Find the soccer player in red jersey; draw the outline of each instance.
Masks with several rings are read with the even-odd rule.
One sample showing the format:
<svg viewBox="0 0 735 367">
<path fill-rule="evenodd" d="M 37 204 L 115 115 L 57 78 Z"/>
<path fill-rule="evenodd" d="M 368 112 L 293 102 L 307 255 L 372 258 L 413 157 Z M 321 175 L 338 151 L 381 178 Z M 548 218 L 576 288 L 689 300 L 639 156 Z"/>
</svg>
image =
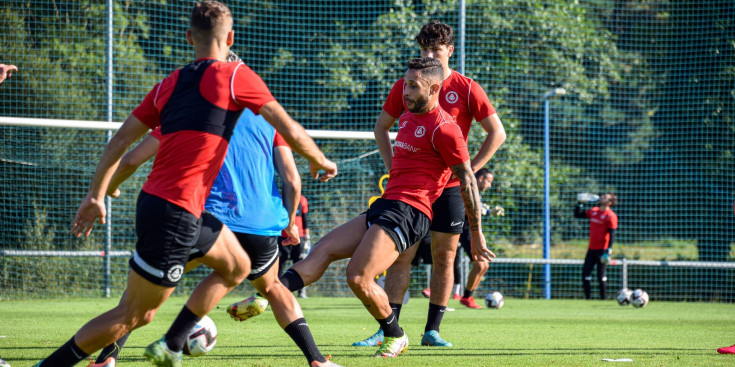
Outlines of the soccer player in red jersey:
<svg viewBox="0 0 735 367">
<path fill-rule="evenodd" d="M 575 217 L 580 218 L 587 218 L 590 220 L 589 239 L 589 245 L 583 266 L 582 274 L 584 291 L 586 299 L 591 299 L 591 275 L 593 267 L 597 266 L 597 273 L 599 284 L 599 293 L 601 299 L 605 299 L 607 286 L 606 268 L 612 248 L 614 237 L 614 233 L 618 226 L 618 219 L 616 213 L 610 208 L 618 203 L 617 197 L 613 193 L 608 193 L 601 196 L 598 201 L 598 205 L 588 210 L 584 210 L 582 203 L 579 203 L 574 212 Z"/>
<path fill-rule="evenodd" d="M 438 96 L 441 107 L 453 117 L 461 128 L 465 141 L 467 141 L 473 119 L 488 133 L 480 149 L 470 163 L 474 173 L 486 164 L 504 141 L 506 136 L 503 126 L 494 108 L 481 86 L 475 81 L 449 68 L 449 59 L 454 52 L 452 27 L 437 21 L 433 21 L 424 25 L 416 38 L 422 57 L 438 58 L 443 67 L 443 82 Z M 431 233 L 433 265 L 430 283 L 430 303 L 424 337 L 421 344 L 432 346 L 452 346 L 439 336 L 439 327 L 453 287 L 453 264 L 464 221 L 464 208 L 459 192 L 459 184 L 457 180 L 450 180 L 440 197 L 434 204 L 433 210 L 436 214 L 431 225 Z M 393 153 L 388 132 L 407 107 L 401 95 L 406 83 L 401 79 L 395 83 L 384 104 L 375 126 L 375 135 L 386 169 L 391 171 L 391 159 Z M 416 250 L 412 249 L 402 254 L 393 266 L 388 270 L 386 280 L 386 290 L 393 306 L 399 308 L 410 281 L 410 263 Z M 376 342 L 380 339 L 375 337 L 368 338 Z M 355 345 L 364 345 L 361 341 Z"/>
<path fill-rule="evenodd" d="M 104 197 L 111 177 L 125 151 L 149 130 L 161 125 L 162 137 L 154 165 L 139 197 L 136 218 L 137 243 L 128 278 L 128 285 L 118 305 L 84 325 L 70 340 L 36 366 L 71 366 L 133 330 L 151 322 L 160 306 L 173 292 L 183 272 L 188 257 L 197 241 L 203 222 L 218 220 L 204 210 L 204 202 L 222 165 L 230 137 L 241 112 L 246 108 L 261 115 L 281 133 L 292 148 L 310 161 L 310 170 L 315 178 L 323 171 L 322 182 L 337 174 L 336 165 L 327 159 L 301 126 L 293 120 L 275 99 L 259 76 L 241 62 L 225 62 L 234 39 L 232 14 L 224 4 L 216 1 L 204 1 L 194 6 L 186 36 L 188 43 L 194 46 L 195 61 L 174 72 L 153 88 L 108 143 L 98 165 L 89 190 L 74 219 L 72 231 L 76 236 L 89 235 L 96 220 L 104 224 L 106 212 Z M 181 351 L 189 330 L 202 317 L 210 312 L 221 298 L 246 278 L 250 271 L 250 260 L 231 231 L 223 225 L 219 234 L 212 235 L 211 247 L 200 261 L 214 270 L 196 288 L 164 338 L 146 348 L 146 357 L 158 365 L 181 366 Z"/>
<path fill-rule="evenodd" d="M 322 276 L 331 262 L 351 257 L 346 269 L 349 286 L 379 324 L 386 338 L 374 356 L 395 357 L 407 348 L 408 338 L 401 328 L 383 290 L 375 281 L 375 277 L 389 267 L 401 254 L 414 245 L 428 233 L 431 219 L 434 214 L 432 204 L 438 197 L 453 173 L 459 179 L 461 196 L 465 204 L 472 234 L 473 258 L 489 260 L 495 255 L 487 249 L 480 225 L 480 200 L 476 182 L 471 167 L 465 140 L 459 127 L 451 116 L 440 107 L 438 101 L 442 78 L 441 61 L 431 58 L 420 58 L 409 61 L 403 97 L 406 101 L 407 112 L 401 116 L 401 128 L 398 132 L 388 185 L 383 195 L 370 206 L 369 210 L 332 231 L 315 244 L 309 255 L 284 273 L 280 281 L 293 291 L 312 283 Z"/>
</svg>

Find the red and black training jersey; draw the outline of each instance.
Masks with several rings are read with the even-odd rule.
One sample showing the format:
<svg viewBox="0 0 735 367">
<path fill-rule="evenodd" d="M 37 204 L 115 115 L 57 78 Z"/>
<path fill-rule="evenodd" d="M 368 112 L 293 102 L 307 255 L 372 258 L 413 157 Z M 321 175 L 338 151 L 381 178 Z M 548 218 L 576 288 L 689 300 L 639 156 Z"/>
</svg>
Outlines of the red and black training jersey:
<svg viewBox="0 0 735 367">
<path fill-rule="evenodd" d="M 155 86 L 133 112 L 134 116 L 153 129 L 160 125 L 161 132 L 160 143 L 153 167 L 143 187 L 143 191 L 162 198 L 185 209 L 198 217 L 204 209 L 204 204 L 213 183 L 223 163 L 232 132 L 242 110 L 248 108 L 257 114 L 261 107 L 267 103 L 275 100 L 262 79 L 242 62 L 222 62 L 212 59 L 200 59 L 174 72 Z"/>
<path fill-rule="evenodd" d="M 495 109 L 481 86 L 473 80 L 453 70 L 451 74 L 444 82 L 443 80 L 439 95 L 440 107 L 450 114 L 461 129 L 465 142 L 467 142 L 472 120 L 480 121 L 496 113 Z M 395 82 L 382 108 L 391 116 L 397 119 L 407 109 L 403 97 L 404 79 L 403 78 Z M 459 181 L 455 178 L 445 186 L 449 187 L 459 186 Z"/>
<path fill-rule="evenodd" d="M 404 113 L 399 120 L 399 130 L 395 141 L 393 158 L 390 173 L 390 177 L 383 198 L 402 201 L 423 212 L 430 220 L 433 216 L 432 205 L 441 194 L 451 175 L 450 167 L 469 160 L 469 155 L 464 137 L 459 127 L 450 115 L 439 106 L 427 113 L 419 115 L 408 112 Z"/>
<path fill-rule="evenodd" d="M 610 236 L 609 229 L 617 229 L 618 225 L 618 217 L 610 208 L 602 212 L 599 207 L 594 207 L 591 209 L 586 211 L 586 216 L 590 219 L 589 242 L 589 250 L 603 250 L 608 248 Z"/>
</svg>

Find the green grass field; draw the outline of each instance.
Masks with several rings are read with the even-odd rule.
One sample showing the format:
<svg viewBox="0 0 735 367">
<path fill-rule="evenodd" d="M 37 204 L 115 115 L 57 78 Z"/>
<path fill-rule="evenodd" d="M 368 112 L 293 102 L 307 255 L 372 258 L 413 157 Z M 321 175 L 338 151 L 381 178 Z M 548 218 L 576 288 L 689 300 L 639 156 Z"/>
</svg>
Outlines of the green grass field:
<svg viewBox="0 0 735 367">
<path fill-rule="evenodd" d="M 715 348 L 735 344 L 735 304 L 651 302 L 646 308 L 619 307 L 615 301 L 545 300 L 506 299 L 505 307 L 500 310 L 470 310 L 452 300 L 449 304 L 457 310 L 445 314 L 441 332 L 444 338 L 454 343 L 454 348 L 431 348 L 418 345 L 425 321 L 428 299 L 413 298 L 403 309 L 400 321 L 411 342 L 408 352 L 395 359 L 387 360 L 370 358 L 376 349 L 351 347 L 351 342 L 370 336 L 378 326 L 355 298 L 308 298 L 300 301 L 315 338 L 323 353 L 332 355 L 335 362 L 348 366 L 602 366 L 605 358 L 632 358 L 633 363 L 612 363 L 618 365 L 654 366 L 735 366 L 735 355 L 718 355 Z M 116 304 L 117 299 L 73 299 L 37 301 L 0 301 L 0 356 L 14 367 L 31 366 L 62 344 L 85 322 Z M 223 309 L 238 298 L 227 298 L 210 315 L 219 328 L 218 344 L 208 356 L 184 359 L 184 366 L 305 366 L 306 362 L 299 350 L 277 325 L 270 309 L 265 314 L 242 323 L 231 321 Z M 176 296 L 163 306 L 153 323 L 133 333 L 120 356 L 119 366 L 149 366 L 142 357 L 143 348 L 164 333 L 185 300 Z"/>
</svg>

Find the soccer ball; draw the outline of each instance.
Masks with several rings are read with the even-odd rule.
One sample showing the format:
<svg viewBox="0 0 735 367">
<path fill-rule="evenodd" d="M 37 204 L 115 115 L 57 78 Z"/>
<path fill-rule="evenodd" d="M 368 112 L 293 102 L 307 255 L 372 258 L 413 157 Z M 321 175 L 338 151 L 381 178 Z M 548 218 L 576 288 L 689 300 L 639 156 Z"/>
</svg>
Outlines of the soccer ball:
<svg viewBox="0 0 735 367">
<path fill-rule="evenodd" d="M 631 294 L 630 304 L 637 308 L 641 308 L 646 306 L 647 305 L 649 301 L 649 297 L 647 293 L 643 290 L 641 289 L 637 289 Z"/>
<path fill-rule="evenodd" d="M 183 353 L 195 357 L 201 356 L 211 351 L 214 347 L 216 343 L 217 333 L 217 329 L 212 319 L 208 316 L 204 316 L 191 330 L 185 344 L 184 343 Z"/>
<path fill-rule="evenodd" d="M 499 292 L 498 291 L 494 291 L 494 292 L 487 294 L 485 298 L 485 303 L 487 307 L 492 308 L 499 309 L 503 307 L 504 303 L 504 299 L 503 295 Z"/>
<path fill-rule="evenodd" d="M 633 293 L 632 291 L 626 288 L 622 288 L 624 289 L 621 289 L 616 298 L 617 301 L 620 306 L 624 306 L 629 305 L 631 301 L 631 297 Z"/>
</svg>

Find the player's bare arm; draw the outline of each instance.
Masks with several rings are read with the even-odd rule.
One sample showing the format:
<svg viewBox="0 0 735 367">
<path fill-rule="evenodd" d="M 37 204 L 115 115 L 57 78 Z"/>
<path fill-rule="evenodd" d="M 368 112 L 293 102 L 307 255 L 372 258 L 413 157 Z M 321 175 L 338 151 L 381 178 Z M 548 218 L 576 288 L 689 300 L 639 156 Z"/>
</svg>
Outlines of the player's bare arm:
<svg viewBox="0 0 735 367">
<path fill-rule="evenodd" d="M 291 149 L 285 146 L 278 146 L 274 148 L 274 154 L 273 158 L 275 167 L 281 177 L 284 184 L 283 186 L 282 199 L 288 214 L 289 222 L 287 226 L 284 230 L 290 237 L 283 242 L 283 245 L 298 245 L 300 240 L 295 220 L 301 195 L 301 180 Z"/>
<path fill-rule="evenodd" d="M 476 179 L 472 170 L 469 160 L 462 163 L 450 167 L 451 171 L 460 180 L 460 190 L 465 206 L 471 233 L 471 242 L 472 256 L 473 260 L 480 261 L 485 260 L 490 262 L 495 255 L 486 246 L 486 242 L 481 230 L 481 200 Z"/>
<path fill-rule="evenodd" d="M 326 157 L 317 146 L 301 125 L 294 121 L 282 106 L 276 101 L 271 101 L 262 106 L 258 113 L 262 115 L 284 138 L 292 149 L 310 161 L 310 170 L 312 177 L 321 181 L 325 182 L 337 175 L 337 165 Z M 324 171 L 323 175 L 318 171 Z"/>
<path fill-rule="evenodd" d="M 378 148 L 384 163 L 387 172 L 390 172 L 392 165 L 393 151 L 390 139 L 390 130 L 397 119 L 382 109 L 374 128 L 374 134 Z"/>
<path fill-rule="evenodd" d="M 98 220 L 101 224 L 105 223 L 106 208 L 104 202 L 104 197 L 111 178 L 122 156 L 132 144 L 149 131 L 149 127 L 135 117 L 131 115 L 123 124 L 107 145 L 98 164 L 88 192 L 80 206 L 73 222 L 72 233 L 78 237 L 83 234 L 87 237 L 91 232 L 94 222 Z"/>
<path fill-rule="evenodd" d="M 141 165 L 156 155 L 160 143 L 158 139 L 149 135 L 144 138 L 138 145 L 124 155 L 121 160 L 110 181 L 107 191 L 107 195 L 116 198 L 120 195 L 119 186 L 137 171 L 140 165 Z"/>
<path fill-rule="evenodd" d="M 473 172 L 477 172 L 480 168 L 484 167 L 497 151 L 506 139 L 506 133 L 503 125 L 496 112 L 495 113 L 478 122 L 487 133 L 487 135 L 484 141 L 476 155 L 472 160 L 472 164 Z"/>
</svg>

